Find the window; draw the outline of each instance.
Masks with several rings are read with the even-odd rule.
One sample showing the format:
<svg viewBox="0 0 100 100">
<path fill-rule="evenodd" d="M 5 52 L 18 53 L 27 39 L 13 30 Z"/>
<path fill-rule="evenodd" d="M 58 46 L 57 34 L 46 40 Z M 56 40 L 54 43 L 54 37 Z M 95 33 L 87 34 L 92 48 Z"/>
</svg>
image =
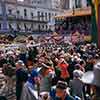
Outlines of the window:
<svg viewBox="0 0 100 100">
<path fill-rule="evenodd" d="M 13 25 L 9 24 L 9 29 L 12 30 L 13 30 L 12 26 Z"/>
<path fill-rule="evenodd" d="M 40 11 L 38 11 L 37 14 L 38 19 L 40 22 Z"/>
<path fill-rule="evenodd" d="M 33 13 L 31 13 L 31 18 L 33 18 Z"/>
<path fill-rule="evenodd" d="M 43 12 L 41 13 L 42 21 L 44 20 L 44 13 Z"/>
<path fill-rule="evenodd" d="M 76 8 L 80 8 L 81 6 L 81 0 L 75 0 L 75 6 Z"/>
<path fill-rule="evenodd" d="M 87 6 L 90 6 L 91 5 L 91 1 L 89 0 L 87 0 Z"/>
<path fill-rule="evenodd" d="M 48 27 L 46 24 L 46 29 L 47 31 Z"/>
<path fill-rule="evenodd" d="M 41 2 L 37 1 L 38 4 Z"/>
<path fill-rule="evenodd" d="M 17 18 L 20 14 L 20 11 L 18 9 L 17 12 Z"/>
<path fill-rule="evenodd" d="M 0 24 L 0 31 L 1 29 L 1 22 Z"/>
<path fill-rule="evenodd" d="M 17 12 L 18 16 L 20 13 L 20 11 L 18 9 Z"/>
<path fill-rule="evenodd" d="M 44 29 L 44 25 L 42 25 L 42 29 Z"/>
<path fill-rule="evenodd" d="M 40 25 L 38 25 L 38 29 L 40 32 Z"/>
<path fill-rule="evenodd" d="M 51 13 L 49 13 L 49 22 L 51 19 Z"/>
<path fill-rule="evenodd" d="M 33 30 L 33 22 L 31 25 L 31 30 Z"/>
<path fill-rule="evenodd" d="M 17 30 L 20 31 L 21 30 L 19 24 L 17 24 Z"/>
<path fill-rule="evenodd" d="M 56 16 L 57 16 L 56 12 L 55 15 Z"/>
<path fill-rule="evenodd" d="M 28 30 L 26 24 L 24 22 L 24 27 L 26 32 Z"/>
<path fill-rule="evenodd" d="M 27 17 L 27 11 L 28 10 L 24 9 L 24 16 Z"/>
<path fill-rule="evenodd" d="M 12 15 L 10 14 L 12 14 L 12 10 L 10 8 L 8 11 L 8 14 Z"/>
<path fill-rule="evenodd" d="M 47 20 L 47 13 L 45 13 L 45 20 Z"/>
</svg>

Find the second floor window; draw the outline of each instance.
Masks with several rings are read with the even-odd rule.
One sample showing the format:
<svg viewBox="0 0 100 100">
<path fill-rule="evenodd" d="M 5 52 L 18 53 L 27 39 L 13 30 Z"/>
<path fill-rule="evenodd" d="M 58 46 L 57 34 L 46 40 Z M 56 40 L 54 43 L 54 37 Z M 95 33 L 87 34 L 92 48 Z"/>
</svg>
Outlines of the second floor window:
<svg viewBox="0 0 100 100">
<path fill-rule="evenodd" d="M 42 11 L 41 16 L 42 22 L 44 19 L 44 13 Z"/>
<path fill-rule="evenodd" d="M 0 31 L 1 29 L 1 22 L 0 24 Z"/>
<path fill-rule="evenodd" d="M 24 16 L 27 17 L 27 11 L 28 10 L 24 9 Z"/>
<path fill-rule="evenodd" d="M 51 19 L 51 13 L 49 13 L 49 22 Z"/>
<path fill-rule="evenodd" d="M 17 9 L 17 15 L 21 14 L 20 13 L 19 9 L 18 11 Z"/>
<path fill-rule="evenodd" d="M 40 20 L 40 11 L 38 11 L 37 14 L 38 20 Z"/>
<path fill-rule="evenodd" d="M 81 0 L 75 0 L 75 8 L 80 8 L 81 6 Z"/>
<path fill-rule="evenodd" d="M 40 25 L 38 25 L 38 29 L 40 32 L 41 29 Z"/>
<path fill-rule="evenodd" d="M 45 20 L 47 20 L 47 13 L 45 13 Z"/>
<path fill-rule="evenodd" d="M 17 12 L 17 18 L 20 14 L 20 11 L 18 9 Z"/>
<path fill-rule="evenodd" d="M 33 18 L 33 13 L 31 13 L 31 18 Z"/>
<path fill-rule="evenodd" d="M 12 15 L 10 14 L 12 14 L 12 10 L 10 8 L 8 11 L 8 14 Z"/>
</svg>

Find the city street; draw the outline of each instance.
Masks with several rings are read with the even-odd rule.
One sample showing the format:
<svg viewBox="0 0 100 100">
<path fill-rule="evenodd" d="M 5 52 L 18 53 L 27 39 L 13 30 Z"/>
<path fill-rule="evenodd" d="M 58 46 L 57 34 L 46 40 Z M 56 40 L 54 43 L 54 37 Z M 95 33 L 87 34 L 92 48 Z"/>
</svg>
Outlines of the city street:
<svg viewBox="0 0 100 100">
<path fill-rule="evenodd" d="M 0 100 L 100 100 L 100 0 L 0 0 Z"/>
</svg>

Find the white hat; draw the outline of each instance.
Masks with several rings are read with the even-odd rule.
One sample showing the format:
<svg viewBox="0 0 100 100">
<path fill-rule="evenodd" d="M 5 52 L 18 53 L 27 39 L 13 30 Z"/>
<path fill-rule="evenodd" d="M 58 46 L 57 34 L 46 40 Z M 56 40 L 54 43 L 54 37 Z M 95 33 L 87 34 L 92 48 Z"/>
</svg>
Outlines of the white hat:
<svg viewBox="0 0 100 100">
<path fill-rule="evenodd" d="M 18 60 L 16 64 L 19 64 L 23 66 L 25 65 L 22 60 Z"/>
<path fill-rule="evenodd" d="M 79 78 L 81 78 L 83 76 L 83 72 L 80 70 L 74 70 L 73 72 L 73 76 Z"/>
</svg>

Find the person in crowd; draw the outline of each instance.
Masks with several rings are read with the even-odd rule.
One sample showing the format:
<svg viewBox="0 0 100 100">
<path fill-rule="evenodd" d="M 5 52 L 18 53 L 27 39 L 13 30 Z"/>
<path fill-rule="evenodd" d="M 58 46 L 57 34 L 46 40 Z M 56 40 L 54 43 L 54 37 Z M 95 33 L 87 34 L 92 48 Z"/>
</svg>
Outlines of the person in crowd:
<svg viewBox="0 0 100 100">
<path fill-rule="evenodd" d="M 52 79 L 53 79 L 55 74 L 53 69 L 51 69 L 53 68 L 49 66 L 43 63 L 42 62 L 42 67 L 40 71 L 39 70 L 41 79 L 40 82 L 41 82 L 40 87 L 40 92 L 49 92 L 51 88 L 52 84 Z"/>
<path fill-rule="evenodd" d="M 12 67 L 16 67 L 15 64 L 15 60 L 14 56 L 16 55 L 9 55 L 7 60 L 8 62 L 9 63 L 10 63 Z"/>
<path fill-rule="evenodd" d="M 83 71 L 80 64 L 76 63 L 78 64 L 75 64 L 74 68 L 76 69 L 74 70 L 78 70 L 83 72 Z"/>
<path fill-rule="evenodd" d="M 41 94 L 40 92 L 40 96 L 39 100 L 51 100 L 50 97 L 49 92 L 42 92 Z"/>
<path fill-rule="evenodd" d="M 7 87 L 8 93 L 13 92 L 13 88 L 14 84 L 13 77 L 15 75 L 15 71 L 16 69 L 12 67 L 12 65 L 8 63 L 7 64 L 3 64 L 3 66 L 2 71 L 5 76 L 6 84 L 5 90 Z"/>
<path fill-rule="evenodd" d="M 52 87 L 51 92 L 50 90 L 50 94 L 51 100 L 74 100 L 74 99 L 69 93 L 67 89 L 68 89 L 68 86 L 66 82 L 62 81 L 58 81 L 57 85 L 55 86 L 57 87 Z"/>
<path fill-rule="evenodd" d="M 30 74 L 31 70 L 32 72 L 33 66 L 33 60 L 30 58 L 28 58 L 27 61 L 27 68 Z"/>
<path fill-rule="evenodd" d="M 90 93 L 92 97 L 90 98 L 90 100 L 100 100 L 100 77 L 99 76 L 100 76 L 100 60 L 94 65 L 93 71 L 89 71 L 84 74 L 81 79 L 82 79 L 83 83 L 90 85 L 90 90 L 91 90 L 90 92 L 92 92 Z M 87 100 L 86 95 L 87 94 L 86 91 L 84 91 L 84 98 L 85 98 L 85 100 Z M 92 93 L 92 94 L 91 93 Z"/>
<path fill-rule="evenodd" d="M 88 55 L 88 58 L 86 64 L 86 71 L 92 71 L 93 69 L 94 63 L 94 59 L 92 55 Z"/>
<path fill-rule="evenodd" d="M 55 68 L 55 75 L 53 79 L 52 77 L 52 86 L 56 85 L 58 81 L 63 80 L 60 76 L 61 76 L 61 72 L 60 68 L 56 67 Z"/>
<path fill-rule="evenodd" d="M 0 100 L 6 100 L 8 99 L 4 96 L 0 96 Z"/>
<path fill-rule="evenodd" d="M 65 81 L 69 82 L 69 78 L 70 76 L 68 70 L 69 64 L 62 58 L 60 58 L 58 62 L 58 65 L 56 65 L 60 68 L 61 72 L 61 76 L 60 77 Z"/>
<path fill-rule="evenodd" d="M 28 72 L 24 69 L 25 65 L 24 65 L 23 61 L 20 60 L 16 62 L 16 94 L 17 100 L 20 100 L 21 95 L 23 86 L 26 81 L 27 81 L 28 77 Z"/>
<path fill-rule="evenodd" d="M 86 62 L 83 60 L 81 60 L 80 63 L 81 71 L 85 72 Z"/>
<path fill-rule="evenodd" d="M 39 96 L 40 92 L 39 90 L 40 80 L 39 74 L 36 70 L 32 70 L 31 75 L 26 82 L 23 87 L 22 94 L 21 95 L 21 99 L 19 100 L 39 100 Z"/>
<path fill-rule="evenodd" d="M 21 50 L 21 53 L 19 55 L 19 59 L 23 61 L 25 65 L 26 63 L 27 65 L 27 58 L 25 50 Z"/>
<path fill-rule="evenodd" d="M 71 95 L 75 97 L 76 96 L 80 97 L 82 100 L 83 96 L 82 98 L 83 94 L 83 89 L 84 85 L 82 81 L 81 80 L 82 75 L 83 77 L 83 72 L 79 70 L 74 70 L 73 73 L 73 77 L 74 77 L 72 81 L 71 79 L 69 84 Z"/>
<path fill-rule="evenodd" d="M 38 53 L 37 48 L 35 47 L 31 47 L 28 52 L 29 58 L 31 58 L 33 61 L 35 59 Z"/>
<path fill-rule="evenodd" d="M 3 64 L 7 63 L 7 60 L 4 54 L 2 52 L 0 55 L 0 68 L 3 68 Z"/>
</svg>

